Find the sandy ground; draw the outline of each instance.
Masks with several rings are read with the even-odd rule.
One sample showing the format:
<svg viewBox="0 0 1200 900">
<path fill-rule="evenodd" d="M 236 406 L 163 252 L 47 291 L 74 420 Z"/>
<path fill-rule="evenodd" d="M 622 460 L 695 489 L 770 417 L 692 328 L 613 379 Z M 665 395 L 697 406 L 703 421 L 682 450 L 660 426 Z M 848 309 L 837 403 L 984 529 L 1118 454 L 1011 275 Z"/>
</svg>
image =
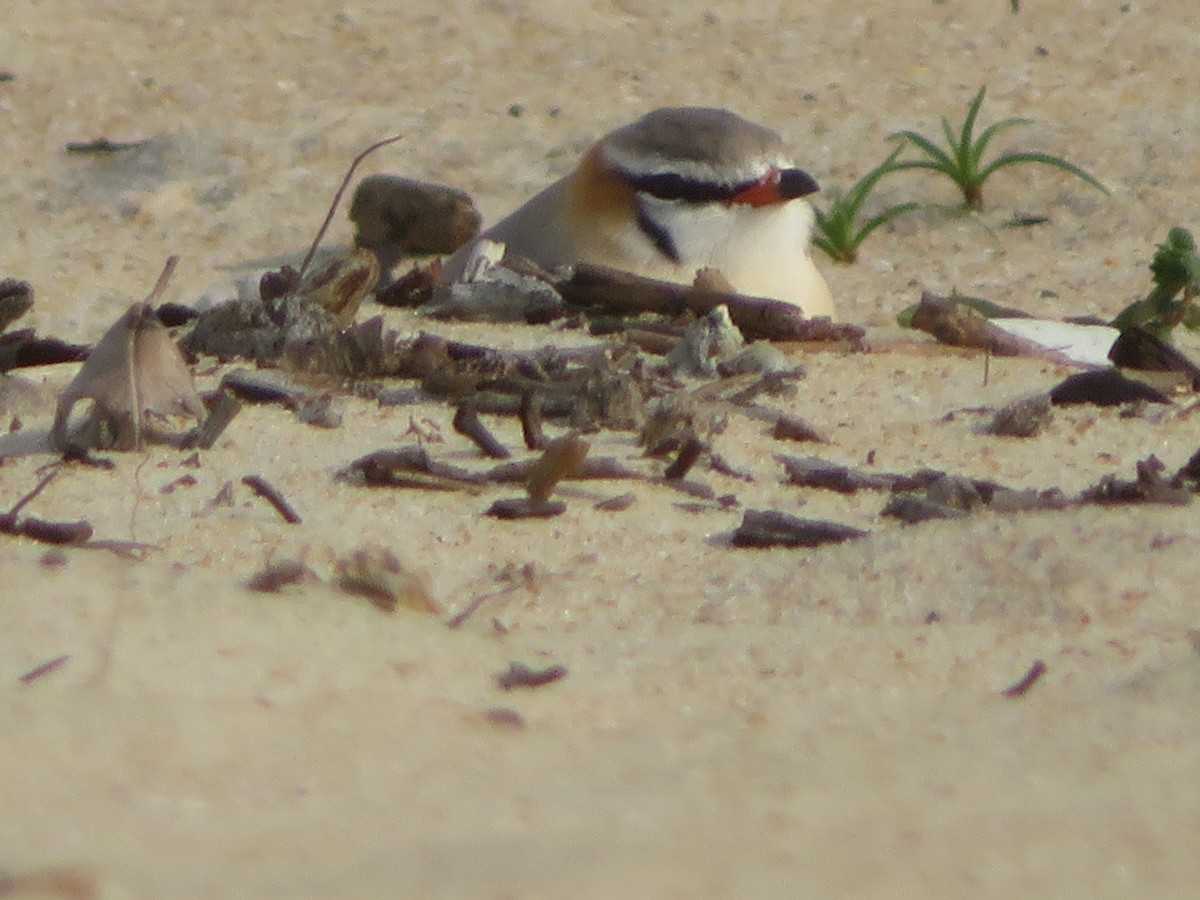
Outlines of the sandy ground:
<svg viewBox="0 0 1200 900">
<path fill-rule="evenodd" d="M 0 552 L 0 874 L 0 895 L 135 897 L 606 897 L 1193 896 L 1200 874 L 1200 659 L 1196 612 L 1200 535 L 1194 507 L 1099 508 L 903 527 L 878 517 L 884 498 L 787 488 L 772 453 L 805 451 L 772 442 L 754 421 L 734 419 L 719 448 L 757 481 L 702 476 L 740 501 L 871 529 L 869 539 L 818 551 L 735 551 L 726 544 L 741 511 L 680 509 L 678 494 L 647 483 L 627 513 L 597 513 L 588 499 L 623 492 L 625 485 L 588 485 L 559 520 L 503 524 L 480 516 L 493 497 L 366 490 L 334 482 L 333 472 L 363 452 L 407 442 L 410 416 L 440 423 L 444 459 L 477 462 L 439 404 L 391 407 L 350 399 L 342 429 L 314 430 L 278 408 L 247 409 L 195 469 L 167 448 L 119 457 L 116 471 L 65 470 L 28 511 L 47 518 L 92 520 L 99 536 L 156 545 L 142 562 L 4 539 Z M 451 0 L 413 12 L 388 3 L 6 0 L 0 13 L 0 161 L 0 273 L 34 283 L 41 331 L 88 342 L 150 288 L 169 253 L 183 256 L 167 299 L 223 295 L 243 264 L 306 247 L 348 160 L 391 132 L 409 136 L 364 166 L 464 187 L 492 219 L 560 172 L 600 133 L 661 104 L 723 105 L 779 129 L 822 185 L 844 187 L 886 155 L 888 131 L 959 119 L 980 83 L 989 85 L 982 121 L 1017 115 L 1037 120 L 997 144 L 1063 154 L 1105 181 L 1110 198 L 1052 170 L 1016 169 L 997 175 L 978 218 L 925 211 L 872 238 L 856 267 L 823 266 L 845 319 L 883 333 L 921 288 L 958 289 L 1049 315 L 1115 312 L 1146 290 L 1148 258 L 1171 224 L 1198 226 L 1200 44 L 1192 1 L 1030 3 L 1016 16 L 1003 1 L 592 3 Z M 1200 446 L 1200 421 L 1183 398 L 1164 414 L 1130 418 L 1094 407 L 1060 411 L 1044 434 L 1026 441 L 981 436 L 978 411 L 1054 385 L 1067 370 L 1036 360 L 992 361 L 949 351 L 849 354 L 793 349 L 809 374 L 790 407 L 830 435 L 823 456 L 894 472 L 932 466 L 1021 487 L 1079 489 L 1155 453 L 1173 470 Z M 450 613 L 488 591 L 498 593 L 459 631 L 418 613 L 385 614 L 322 583 L 259 596 L 243 584 L 267 559 L 302 558 L 326 578 L 336 555 L 369 544 L 400 553 Z M 223 485 L 251 472 L 269 477 L 304 515 L 291 527 L 240 486 L 230 507 L 211 503 Z M 9 450 L 47 427 L 49 402 L 72 372 L 39 370 Z M 545 329 L 437 325 L 437 331 L 506 346 L 581 340 Z M 512 661 L 569 668 L 557 685 L 504 694 L 492 679 Z M 0 508 L 30 490 L 49 455 L 19 453 L 0 466 Z M 69 141 L 154 139 L 137 165 L 65 154 Z M 946 187 L 913 173 L 884 183 L 876 202 L 952 202 Z M 1048 672 L 1022 699 L 1000 696 L 1038 658 Z M 596 450 L 636 457 L 630 435 L 599 436 Z M 64 653 L 66 664 L 27 685 L 17 677 Z M 1017 213 L 1051 217 L 1038 228 L 1002 228 Z M 431 325 L 395 311 L 389 323 L 403 331 Z M 161 492 L 184 473 L 196 484 Z M 331 240 L 350 240 L 343 216 Z"/>
</svg>

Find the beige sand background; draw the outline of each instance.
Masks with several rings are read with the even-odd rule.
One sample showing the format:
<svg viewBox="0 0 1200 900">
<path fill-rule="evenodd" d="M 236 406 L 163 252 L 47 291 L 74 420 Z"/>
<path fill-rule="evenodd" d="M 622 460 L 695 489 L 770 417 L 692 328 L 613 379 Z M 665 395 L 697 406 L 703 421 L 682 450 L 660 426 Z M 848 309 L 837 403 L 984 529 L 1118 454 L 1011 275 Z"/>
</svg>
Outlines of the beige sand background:
<svg viewBox="0 0 1200 900">
<path fill-rule="evenodd" d="M 883 499 L 785 487 L 762 424 L 734 419 L 718 449 L 758 477 L 754 484 L 701 475 L 742 502 L 871 528 L 868 540 L 815 551 L 734 551 L 723 544 L 741 511 L 683 511 L 678 493 L 643 484 L 629 512 L 601 515 L 580 495 L 558 520 L 504 524 L 480 516 L 492 497 L 366 490 L 333 482 L 333 471 L 366 451 L 407 442 L 410 415 L 442 425 L 441 456 L 470 465 L 477 457 L 438 404 L 391 407 L 350 399 L 342 429 L 310 429 L 279 408 L 248 408 L 195 470 L 167 448 L 119 458 L 116 471 L 65 470 L 28 511 L 47 518 L 91 519 L 99 536 L 155 544 L 144 562 L 3 539 L 0 560 L 0 872 L 37 878 L 0 883 L 0 894 L 124 897 L 608 897 L 1193 896 L 1200 876 L 1200 660 L 1197 647 L 1200 528 L 1194 507 L 1093 509 L 902 527 L 878 518 Z M 1152 247 L 1175 223 L 1199 228 L 1200 44 L 1193 0 L 1058 2 L 928 2 L 443 2 L 439 4 L 8 0 L 1 6 L 0 152 L 0 274 L 30 280 L 39 294 L 33 321 L 44 333 L 89 342 L 152 285 L 167 254 L 183 256 L 167 299 L 189 302 L 226 292 L 243 263 L 305 248 L 348 161 L 369 142 L 400 131 L 408 137 L 364 166 L 467 188 L 492 219 L 560 172 L 600 133 L 661 104 L 723 105 L 779 129 L 822 185 L 846 186 L 886 155 L 890 130 L 959 120 L 978 86 L 989 85 L 982 122 L 1027 115 L 1037 123 L 997 143 L 1064 154 L 1112 187 L 1111 198 L 1050 170 L 1016 169 L 997 176 L 979 218 L 921 212 L 870 240 L 857 267 L 823 266 L 845 318 L 882 334 L 922 287 L 962 290 L 1045 314 L 1114 313 L 1145 290 Z M 824 456 L 889 472 L 932 466 L 1023 487 L 1079 489 L 1154 452 L 1173 470 L 1200 446 L 1200 418 L 1186 404 L 1147 419 L 1089 407 L 1059 412 L 1042 436 L 1022 442 L 979 435 L 979 412 L 1056 383 L 1067 370 L 1033 360 L 992 361 L 948 352 L 851 354 L 793 350 L 809 373 L 791 407 L 830 435 Z M 373 543 L 401 553 L 451 613 L 482 593 L 506 589 L 457 632 L 430 615 L 382 613 L 323 584 L 257 596 L 243 582 L 270 558 L 302 557 L 324 577 L 337 553 Z M 238 485 L 233 507 L 211 504 L 222 485 L 251 472 L 269 477 L 305 518 L 291 527 Z M 548 329 L 436 325 L 439 332 L 509 347 L 585 340 Z M 10 452 L 46 429 L 48 404 L 71 371 L 30 372 L 43 397 L 23 407 Z M 512 660 L 570 668 L 556 686 L 505 695 L 492 678 Z M 64 153 L 66 143 L 101 138 L 159 142 L 136 166 Z M 0 508 L 29 491 L 50 456 L 33 453 L 0 465 Z M 954 200 L 944 185 L 912 174 L 884 183 L 875 202 Z M 999 696 L 1037 658 L 1049 672 L 1023 699 Z M 27 686 L 17 676 L 63 653 L 67 664 Z M 607 434 L 596 450 L 636 457 L 631 436 Z M 484 712 L 515 709 L 526 727 L 499 727 Z M 1050 216 L 1037 228 L 1002 228 L 1017 213 Z M 393 312 L 396 329 L 431 327 L 410 314 Z M 200 387 L 213 387 L 222 371 L 201 368 Z M 184 473 L 197 484 L 161 493 Z M 594 497 L 627 489 L 588 484 Z M 331 240 L 351 238 L 342 216 Z"/>
</svg>

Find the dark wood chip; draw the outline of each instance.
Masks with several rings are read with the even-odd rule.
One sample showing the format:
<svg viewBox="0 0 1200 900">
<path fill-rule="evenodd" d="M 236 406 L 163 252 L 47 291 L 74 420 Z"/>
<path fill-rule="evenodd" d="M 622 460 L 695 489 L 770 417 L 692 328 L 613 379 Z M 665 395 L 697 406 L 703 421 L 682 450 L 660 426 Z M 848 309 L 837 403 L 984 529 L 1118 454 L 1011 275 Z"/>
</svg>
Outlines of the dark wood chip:
<svg viewBox="0 0 1200 900">
<path fill-rule="evenodd" d="M 1108 358 L 1114 365 L 1127 369 L 1151 371 L 1172 371 L 1184 374 L 1191 380 L 1192 390 L 1200 390 L 1200 368 L 1181 352 L 1143 329 L 1135 326 L 1121 332 L 1109 351 Z"/>
<path fill-rule="evenodd" d="M 20 676 L 18 680 L 24 685 L 29 685 L 46 675 L 50 674 L 64 665 L 70 658 L 70 654 L 63 654 L 41 664 L 33 669 Z"/>
<path fill-rule="evenodd" d="M 786 513 L 770 510 L 746 510 L 741 524 L 732 536 L 732 546 L 747 548 L 787 547 L 815 547 L 830 543 L 838 543 L 866 536 L 867 532 L 837 523 L 819 520 L 803 519 Z"/>
<path fill-rule="evenodd" d="M 1005 698 L 1018 698 L 1024 696 L 1047 671 L 1047 665 L 1040 659 L 1034 661 L 1027 673 L 1017 682 L 1001 692 Z"/>
<path fill-rule="evenodd" d="M 496 683 L 503 690 L 510 691 L 516 688 L 534 688 L 544 686 L 560 680 L 569 673 L 565 666 L 556 664 L 542 669 L 534 669 L 518 662 L 512 662 L 508 669 L 496 676 Z"/>
<path fill-rule="evenodd" d="M 880 514 L 886 517 L 898 519 L 906 524 L 913 524 L 940 519 L 957 519 L 966 518 L 968 513 L 961 509 L 935 502 L 925 497 L 912 494 L 894 494 L 889 499 Z"/>
<path fill-rule="evenodd" d="M 498 499 L 486 510 L 485 515 L 492 517 L 506 520 L 551 518 L 562 514 L 566 509 L 566 502 L 554 500 L 537 500 L 533 498 L 518 497 Z"/>
<path fill-rule="evenodd" d="M 636 502 L 636 495 L 631 492 L 627 492 L 603 500 L 597 501 L 593 506 L 594 509 L 601 511 L 613 512 L 626 510 Z"/>
<path fill-rule="evenodd" d="M 801 442 L 815 442 L 824 443 L 828 440 L 805 420 L 797 416 L 783 414 L 775 421 L 772 431 L 773 439 Z"/>
<path fill-rule="evenodd" d="M 1053 404 L 1061 406 L 1067 405 L 1088 404 L 1100 406 L 1114 406 L 1139 400 L 1154 403 L 1169 403 L 1168 397 L 1154 388 L 1126 376 L 1115 370 L 1106 369 L 1082 372 L 1068 377 L 1050 391 L 1050 398 Z"/>
<path fill-rule="evenodd" d="M 1051 400 L 1049 394 L 1038 394 L 1034 396 L 1016 400 L 997 411 L 985 429 L 987 433 L 999 436 L 1026 438 L 1036 436 L 1051 420 L 1053 415 Z"/>
<path fill-rule="evenodd" d="M 299 515 L 278 490 L 261 476 L 255 475 L 247 475 L 242 478 L 242 483 L 248 487 L 257 495 L 269 503 L 288 524 L 299 524 L 302 520 Z"/>
</svg>

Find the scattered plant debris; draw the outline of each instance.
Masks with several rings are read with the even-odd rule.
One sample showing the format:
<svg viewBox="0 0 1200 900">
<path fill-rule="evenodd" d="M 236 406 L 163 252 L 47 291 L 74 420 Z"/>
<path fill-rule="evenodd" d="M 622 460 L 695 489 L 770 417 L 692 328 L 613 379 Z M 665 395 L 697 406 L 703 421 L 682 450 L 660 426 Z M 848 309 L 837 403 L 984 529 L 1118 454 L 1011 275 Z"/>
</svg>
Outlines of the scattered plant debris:
<svg viewBox="0 0 1200 900">
<path fill-rule="evenodd" d="M 853 349 L 861 349 L 865 331 L 856 326 L 831 323 L 827 318 L 807 319 L 798 307 L 781 301 L 710 290 L 645 278 L 605 267 L 578 263 L 569 278 L 558 282 L 556 286 L 568 304 L 586 308 L 595 306 L 636 314 L 649 311 L 674 317 L 688 311 L 703 316 L 721 304 L 727 306 L 733 323 L 746 337 L 772 340 L 840 342 Z"/>
<path fill-rule="evenodd" d="M 867 532 L 837 523 L 819 520 L 805 519 L 778 511 L 748 509 L 744 513 L 742 522 L 733 534 L 731 542 L 734 547 L 746 548 L 795 547 L 815 547 L 831 543 L 839 543 L 866 536 Z"/>
<path fill-rule="evenodd" d="M 1131 326 L 1121 332 L 1107 355 L 1114 365 L 1122 368 L 1143 371 L 1166 371 L 1179 373 L 1187 377 L 1193 391 L 1200 391 L 1200 368 L 1183 353 L 1147 331 L 1137 326 Z"/>
<path fill-rule="evenodd" d="M 398 557 L 388 549 L 374 547 L 357 549 L 347 556 L 338 559 L 335 564 L 336 582 L 344 591 L 366 597 L 378 608 L 389 613 L 401 607 L 416 612 L 440 615 L 442 610 L 432 596 L 424 580 L 405 567 Z"/>
<path fill-rule="evenodd" d="M 93 534 L 93 526 L 85 520 L 74 522 L 54 522 L 28 516 L 21 518 L 20 513 L 31 502 L 55 479 L 58 469 L 53 469 L 39 481 L 35 487 L 16 502 L 6 513 L 0 514 L 0 533 L 26 537 L 39 542 L 57 545 L 78 545 L 89 541 Z"/>
<path fill-rule="evenodd" d="M 513 662 L 506 670 L 496 676 L 496 683 L 502 690 L 509 691 L 518 688 L 538 688 L 555 682 L 568 675 L 566 666 L 555 664 L 542 669 L 535 669 L 518 662 Z"/>
<path fill-rule="evenodd" d="M 482 716 L 487 723 L 499 728 L 510 730 L 523 730 L 526 726 L 525 719 L 515 710 L 508 708 L 491 708 L 483 711 Z"/>
<path fill-rule="evenodd" d="M 302 520 L 299 515 L 277 489 L 261 476 L 255 475 L 247 475 L 242 478 L 242 483 L 248 487 L 257 495 L 271 505 L 288 524 L 299 524 Z"/>
<path fill-rule="evenodd" d="M 998 436 L 1026 438 L 1037 436 L 1053 418 L 1051 397 L 1044 392 L 1035 395 L 1019 399 L 1008 404 L 996 412 L 984 432 Z"/>
<path fill-rule="evenodd" d="M 71 659 L 71 654 L 62 654 L 43 663 L 22 675 L 18 679 L 21 684 L 28 686 L 43 677 L 57 670 L 67 663 Z"/>
<path fill-rule="evenodd" d="M 144 437 L 154 436 L 149 432 L 152 417 L 161 418 L 172 415 L 188 415 L 202 421 L 207 412 L 195 389 L 190 371 L 174 342 L 153 311 L 151 304 L 160 295 L 179 258 L 173 256 L 168 261 L 155 287 L 145 301 L 135 304 L 110 328 L 93 349 L 77 375 L 60 396 L 51 433 L 51 442 L 60 449 L 65 449 L 69 441 L 68 422 L 72 408 L 82 399 L 93 399 L 93 410 L 80 442 L 85 446 L 111 446 L 119 450 L 141 449 Z"/>
<path fill-rule="evenodd" d="M 1049 395 L 1052 404 L 1060 406 L 1087 404 L 1102 406 L 1115 406 L 1136 401 L 1165 404 L 1170 402 L 1168 397 L 1160 391 L 1140 381 L 1135 380 L 1114 369 L 1083 371 L 1070 376 L 1050 390 Z"/>
<path fill-rule="evenodd" d="M 1047 670 L 1046 664 L 1040 659 L 1034 661 L 1027 673 L 1018 681 L 1001 692 L 1004 697 L 1014 699 L 1024 696 L 1043 676 Z"/>
<path fill-rule="evenodd" d="M 507 459 L 511 457 L 511 453 L 481 421 L 475 408 L 469 403 L 464 403 L 459 405 L 452 422 L 455 431 L 467 437 L 487 456 L 494 459 Z"/>
<path fill-rule="evenodd" d="M 311 568 L 302 561 L 294 559 L 285 559 L 271 562 L 255 573 L 247 580 L 246 585 L 251 590 L 262 593 L 276 593 L 286 586 L 304 583 L 315 583 L 319 580 Z"/>
</svg>

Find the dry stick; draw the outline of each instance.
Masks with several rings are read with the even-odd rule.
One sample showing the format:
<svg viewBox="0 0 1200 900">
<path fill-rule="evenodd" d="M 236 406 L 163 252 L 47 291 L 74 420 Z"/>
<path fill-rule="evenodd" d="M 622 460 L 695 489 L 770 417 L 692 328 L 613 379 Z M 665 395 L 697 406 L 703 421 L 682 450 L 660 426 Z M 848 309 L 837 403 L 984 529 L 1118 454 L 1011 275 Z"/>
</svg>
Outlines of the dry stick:
<svg viewBox="0 0 1200 900">
<path fill-rule="evenodd" d="M 678 480 L 684 478 L 699 458 L 705 448 L 705 444 L 694 436 L 689 436 L 679 450 L 678 456 L 664 472 L 664 478 L 668 480 Z"/>
<path fill-rule="evenodd" d="M 301 522 L 301 518 L 277 490 L 262 477 L 257 475 L 247 475 L 242 478 L 242 483 L 249 487 L 256 494 L 268 502 L 281 516 L 288 524 L 297 524 Z"/>
<path fill-rule="evenodd" d="M 486 456 L 496 459 L 508 459 L 511 455 L 507 448 L 489 431 L 479 418 L 477 412 L 468 402 L 458 407 L 452 422 L 455 431 L 468 437 Z"/>
<path fill-rule="evenodd" d="M 523 437 L 528 450 L 544 450 L 547 444 L 543 429 L 543 423 L 541 401 L 536 391 L 529 390 L 522 393 L 519 411 L 519 416 L 522 428 Z"/>
<path fill-rule="evenodd" d="M 136 359 L 136 345 L 139 329 L 130 327 L 128 331 L 127 339 L 126 356 L 129 361 L 128 371 L 129 381 L 129 396 L 133 434 L 133 448 L 142 447 L 141 432 L 143 410 L 141 392 L 139 388 L 139 374 Z M 154 287 L 143 302 L 152 306 L 161 296 L 179 261 L 179 255 L 170 255 Z"/>
<path fill-rule="evenodd" d="M 25 685 L 29 685 L 40 678 L 56 670 L 66 663 L 70 658 L 70 654 L 63 654 L 41 664 L 28 672 L 20 676 L 18 680 Z"/>
<path fill-rule="evenodd" d="M 700 316 L 721 305 L 727 306 L 733 321 L 748 337 L 761 337 L 776 340 L 839 340 L 858 345 L 864 336 L 863 330 L 855 326 L 833 324 L 827 319 L 807 319 L 799 307 L 782 301 L 670 283 L 641 277 L 606 267 L 580 263 L 575 266 L 571 277 L 557 282 L 555 286 L 569 304 L 585 306 L 601 306 L 626 312 L 654 312 L 675 316 L 688 310 Z"/>
<path fill-rule="evenodd" d="M 518 585 L 511 585 L 498 590 L 478 595 L 469 602 L 465 608 L 454 616 L 446 624 L 449 629 L 458 629 L 463 625 L 489 600 L 503 596 L 516 590 Z"/>
<path fill-rule="evenodd" d="M 1002 696 L 1009 698 L 1019 698 L 1029 691 L 1038 680 L 1047 672 L 1047 665 L 1040 659 L 1034 662 L 1028 671 L 1019 681 L 1002 692 Z"/>
<path fill-rule="evenodd" d="M 298 280 L 302 279 L 316 253 L 319 246 L 334 216 L 342 198 L 356 169 L 367 156 L 379 149 L 402 139 L 405 135 L 396 135 L 373 144 L 365 149 L 354 159 L 333 199 L 323 222 L 309 250 L 300 267 Z"/>
<path fill-rule="evenodd" d="M 54 469 L 44 476 L 38 484 L 29 492 L 17 501 L 11 509 L 0 517 L 0 522 L 7 524 L 13 524 L 19 512 L 42 492 L 58 474 L 58 470 Z"/>
</svg>

